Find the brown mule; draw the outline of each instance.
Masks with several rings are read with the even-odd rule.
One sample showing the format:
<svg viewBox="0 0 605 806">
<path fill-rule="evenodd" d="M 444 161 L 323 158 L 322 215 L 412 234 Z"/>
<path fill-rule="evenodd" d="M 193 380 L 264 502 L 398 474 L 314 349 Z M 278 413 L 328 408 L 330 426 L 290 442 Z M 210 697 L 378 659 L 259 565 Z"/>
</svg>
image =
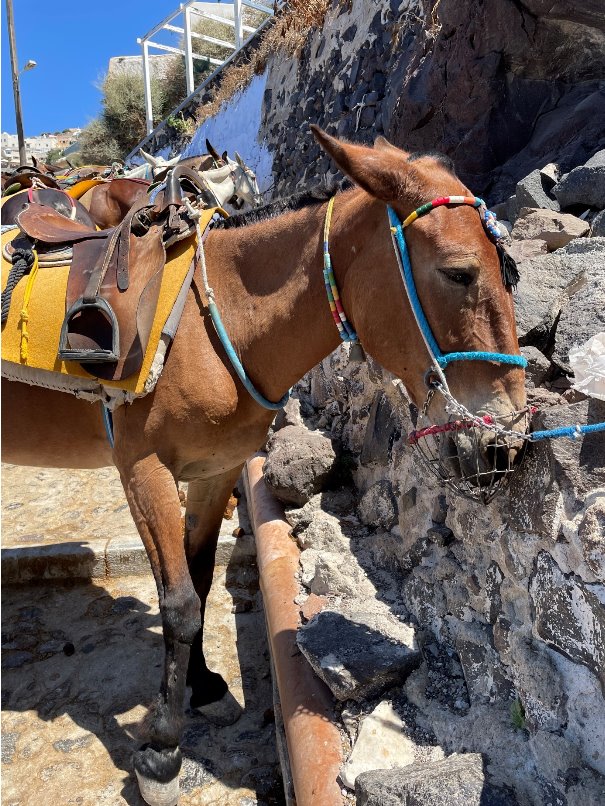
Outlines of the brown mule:
<svg viewBox="0 0 605 806">
<path fill-rule="evenodd" d="M 148 553 L 158 587 L 165 642 L 164 676 L 150 725 L 149 743 L 135 754 L 134 764 L 146 798 L 153 804 L 156 791 L 175 799 L 181 762 L 179 746 L 185 683 L 192 687 L 192 704 L 201 708 L 229 696 L 223 678 L 207 669 L 202 646 L 205 602 L 211 582 L 218 533 L 223 511 L 246 458 L 262 445 L 274 413 L 260 407 L 241 386 L 212 327 L 203 288 L 197 282 L 190 291 L 181 323 L 155 392 L 115 411 L 115 448 L 112 455 L 104 436 L 100 409 L 61 393 L 7 382 L 2 406 L 5 456 L 8 462 L 37 465 L 93 467 L 116 462 L 130 508 Z M 213 231 L 205 243 L 208 273 L 225 326 L 235 349 L 254 384 L 269 400 L 277 400 L 302 376 L 337 347 L 340 341 L 326 298 L 321 266 L 325 203 L 314 200 L 280 215 L 263 217 L 256 211 L 235 225 Z M 468 191 L 445 164 L 430 155 L 414 159 L 380 139 L 373 149 L 341 142 L 317 130 L 321 145 L 358 187 L 336 196 L 330 239 L 333 265 L 344 308 L 368 354 L 404 381 L 412 399 L 421 406 L 427 392 L 422 378 L 430 361 L 403 290 L 389 231 L 385 204 L 391 204 L 402 219 L 420 205 L 440 195 L 468 195 Z M 435 337 L 443 350 L 488 350 L 518 355 L 511 292 L 503 286 L 496 247 L 486 236 L 477 210 L 463 206 L 437 209 L 408 229 L 408 242 L 418 292 Z M 525 406 L 524 370 L 485 362 L 458 362 L 446 370 L 451 391 L 472 411 L 511 412 Z M 177 480 L 189 481 L 185 541 L 182 537 Z M 432 419 L 443 421 L 444 414 L 435 403 Z"/>
</svg>

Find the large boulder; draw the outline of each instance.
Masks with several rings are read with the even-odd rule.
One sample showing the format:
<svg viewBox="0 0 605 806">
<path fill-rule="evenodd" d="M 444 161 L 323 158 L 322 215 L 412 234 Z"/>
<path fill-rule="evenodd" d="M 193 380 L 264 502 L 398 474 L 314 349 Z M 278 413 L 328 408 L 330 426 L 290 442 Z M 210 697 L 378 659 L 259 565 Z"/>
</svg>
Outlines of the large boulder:
<svg viewBox="0 0 605 806">
<path fill-rule="evenodd" d="M 352 699 L 357 701 L 378 694 L 394 684 L 402 684 L 411 671 L 420 664 L 422 657 L 414 636 L 414 630 L 394 617 L 386 619 L 382 616 L 366 612 L 354 612 L 347 616 L 337 612 L 324 610 L 298 631 L 297 644 L 316 673 L 326 684 L 338 700 Z"/>
<path fill-rule="evenodd" d="M 574 240 L 565 247 L 552 254 L 536 257 L 524 262 L 520 266 L 520 281 L 514 294 L 517 329 L 520 345 L 532 345 L 542 350 L 549 344 L 554 326 L 560 313 L 572 295 L 580 289 L 589 276 L 601 274 L 605 252 L 605 238 L 584 238 Z"/>
<path fill-rule="evenodd" d="M 588 223 L 572 215 L 544 209 L 533 210 L 528 208 L 523 208 L 518 216 L 511 234 L 513 240 L 540 240 L 546 242 L 548 251 L 553 251 L 565 246 L 573 239 L 586 235 L 591 227 Z"/>
<path fill-rule="evenodd" d="M 303 426 L 289 425 L 276 432 L 270 439 L 267 445 L 268 456 L 263 471 L 265 480 L 276 497 L 284 503 L 302 506 L 308 502 L 312 496 L 321 491 L 328 480 L 336 456 L 330 439 L 318 431 L 310 431 Z"/>
<path fill-rule="evenodd" d="M 558 201 L 550 196 L 547 191 L 545 185 L 552 187 L 553 183 L 544 179 L 541 170 L 536 169 L 517 184 L 515 193 L 516 197 L 516 202 L 519 208 L 528 208 L 547 209 L 559 212 L 560 208 Z"/>
<path fill-rule="evenodd" d="M 577 204 L 598 209 L 605 209 L 605 148 L 597 153 L 583 165 L 573 169 L 567 174 L 554 186 L 553 192 L 563 209 Z"/>
<path fill-rule="evenodd" d="M 356 806 L 441 806 L 514 806 L 518 802 L 512 793 L 493 786 L 486 779 L 482 756 L 475 753 L 461 755 L 455 754 L 445 759 L 429 763 L 419 763 L 390 770 L 378 770 L 362 773 L 356 780 Z"/>
</svg>

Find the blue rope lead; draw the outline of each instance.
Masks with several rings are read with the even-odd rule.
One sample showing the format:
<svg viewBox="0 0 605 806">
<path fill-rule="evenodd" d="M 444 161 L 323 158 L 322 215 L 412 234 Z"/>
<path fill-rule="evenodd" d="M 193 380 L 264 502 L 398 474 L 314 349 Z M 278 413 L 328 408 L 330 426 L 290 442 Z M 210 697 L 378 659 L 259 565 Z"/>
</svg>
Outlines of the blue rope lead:
<svg viewBox="0 0 605 806">
<path fill-rule="evenodd" d="M 290 390 L 277 402 L 272 402 L 268 400 L 256 389 L 247 375 L 235 351 L 223 324 L 216 304 L 212 300 L 208 300 L 208 306 L 211 317 L 218 336 L 238 377 L 248 392 L 259 405 L 271 410 L 278 410 L 282 408 L 288 400 L 290 396 Z"/>
<path fill-rule="evenodd" d="M 538 441 L 546 439 L 555 439 L 565 437 L 577 438 L 586 434 L 605 431 L 605 422 L 588 425 L 579 425 L 532 432 L 530 436 L 531 441 Z"/>
</svg>

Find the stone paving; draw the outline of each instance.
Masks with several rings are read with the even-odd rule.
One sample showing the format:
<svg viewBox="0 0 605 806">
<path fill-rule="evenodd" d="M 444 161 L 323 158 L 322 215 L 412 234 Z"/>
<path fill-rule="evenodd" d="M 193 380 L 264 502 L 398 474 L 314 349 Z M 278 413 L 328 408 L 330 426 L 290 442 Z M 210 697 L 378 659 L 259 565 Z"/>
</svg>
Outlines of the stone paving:
<svg viewBox="0 0 605 806">
<path fill-rule="evenodd" d="M 3 585 L 2 720 L 2 803 L 6 806 L 39 806 L 44 803 L 57 804 L 143 806 L 131 766 L 131 752 L 145 740 L 144 721 L 160 683 L 163 646 L 155 585 L 150 573 L 133 576 L 113 576 L 83 581 L 38 582 L 25 585 Z M 233 726 L 217 727 L 185 705 L 180 806 L 283 806 L 283 793 L 276 747 L 267 643 L 256 569 L 248 550 L 237 552 L 237 542 L 247 543 L 250 538 L 229 538 L 238 520 L 224 521 L 223 539 L 236 543 L 236 550 L 224 555 L 228 562 L 217 567 L 209 602 L 205 642 L 210 667 L 222 673 L 245 712 Z M 46 522 L 58 540 L 107 541 L 106 528 L 134 530 L 111 471 L 97 471 L 96 504 L 90 508 L 73 503 L 85 484 L 95 485 L 90 471 L 17 470 L 7 466 L 5 470 L 3 545 L 41 548 L 47 541 Z M 246 527 L 245 511 L 240 513 L 241 524 Z"/>
</svg>

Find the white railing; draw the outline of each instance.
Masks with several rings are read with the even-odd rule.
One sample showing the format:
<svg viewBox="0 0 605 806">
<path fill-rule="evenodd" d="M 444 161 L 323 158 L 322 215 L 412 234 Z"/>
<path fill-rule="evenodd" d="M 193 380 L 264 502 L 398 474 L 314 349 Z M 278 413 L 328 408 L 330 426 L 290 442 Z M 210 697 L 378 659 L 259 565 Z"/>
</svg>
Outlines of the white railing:
<svg viewBox="0 0 605 806">
<path fill-rule="evenodd" d="M 149 52 L 151 48 L 185 57 L 187 96 L 191 96 L 195 91 L 193 60 L 203 60 L 216 67 L 217 71 L 237 53 L 274 12 L 273 8 L 253 0 L 236 0 L 232 3 L 201 3 L 194 0 L 180 4 L 179 8 L 166 17 L 141 38 L 136 41 L 142 46 L 147 135 L 154 131 Z M 192 15 L 222 24 L 228 29 L 233 29 L 233 41 L 229 41 L 231 31 L 226 31 L 227 39 L 221 39 L 205 35 L 192 30 Z M 183 48 L 152 41 L 151 37 L 163 31 L 167 31 L 181 35 L 184 44 Z M 243 24 L 243 5 L 267 15 L 257 28 Z M 225 58 L 221 60 L 204 53 L 208 45 L 223 47 L 226 52 Z M 217 10 L 226 11 L 225 15 L 214 13 L 207 8 L 214 5 Z M 182 15 L 183 19 L 182 27 L 172 22 Z M 193 40 L 196 40 L 196 51 L 193 50 Z"/>
</svg>

